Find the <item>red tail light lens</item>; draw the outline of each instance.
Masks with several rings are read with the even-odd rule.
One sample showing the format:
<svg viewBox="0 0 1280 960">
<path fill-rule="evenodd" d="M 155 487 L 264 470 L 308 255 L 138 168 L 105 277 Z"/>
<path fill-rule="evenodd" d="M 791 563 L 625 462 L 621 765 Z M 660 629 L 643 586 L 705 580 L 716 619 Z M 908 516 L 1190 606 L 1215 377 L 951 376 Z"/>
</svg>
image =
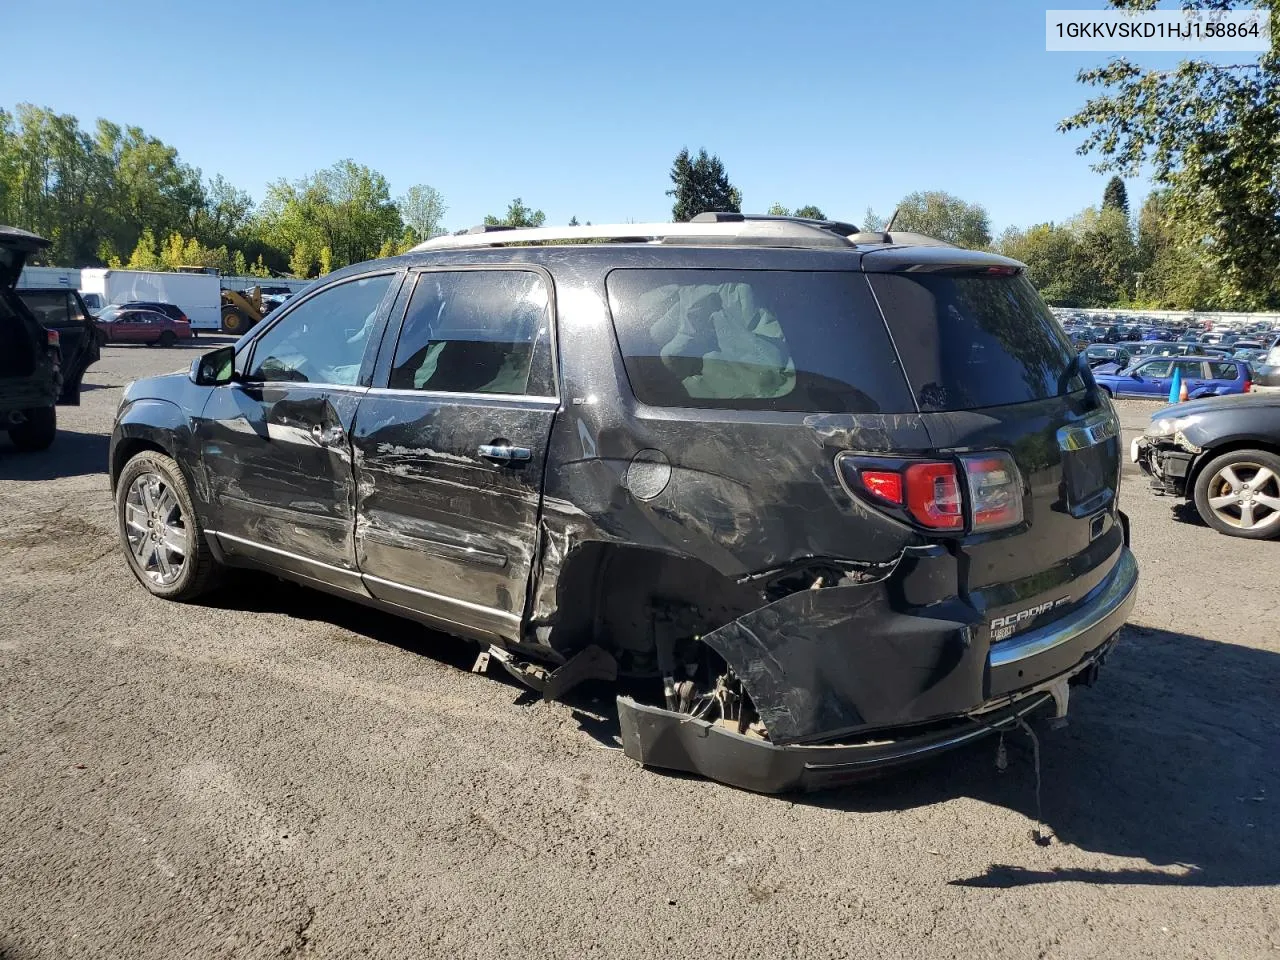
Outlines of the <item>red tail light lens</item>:
<svg viewBox="0 0 1280 960">
<path fill-rule="evenodd" d="M 1021 480 L 1015 465 L 1007 453 L 996 452 L 987 454 L 962 456 L 973 520 L 972 528 L 975 532 L 1003 529 L 1020 523 L 1023 519 Z"/>
<path fill-rule="evenodd" d="M 916 521 L 922 525 L 933 529 L 952 530 L 962 529 L 964 525 L 964 515 L 956 469 L 952 463 L 913 463 L 905 470 L 906 504 L 907 510 Z"/>
<path fill-rule="evenodd" d="M 50 330 L 46 330 L 47 340 L 47 345 L 50 347 L 60 347 L 60 334 L 58 331 Z"/>
<path fill-rule="evenodd" d="M 889 503 L 899 506 L 903 504 L 903 486 L 902 475 L 896 471 L 883 471 L 865 470 L 860 473 L 861 481 L 869 492 L 875 496 Z"/>
</svg>

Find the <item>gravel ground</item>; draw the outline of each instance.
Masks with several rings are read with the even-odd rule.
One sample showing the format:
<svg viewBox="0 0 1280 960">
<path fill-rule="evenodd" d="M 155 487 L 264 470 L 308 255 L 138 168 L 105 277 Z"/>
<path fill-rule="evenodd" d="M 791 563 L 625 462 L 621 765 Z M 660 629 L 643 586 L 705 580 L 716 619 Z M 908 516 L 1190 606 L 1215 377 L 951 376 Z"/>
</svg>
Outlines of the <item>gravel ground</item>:
<svg viewBox="0 0 1280 960">
<path fill-rule="evenodd" d="M 1070 726 L 1042 734 L 1043 816 L 1054 842 L 1035 844 L 1035 773 L 1025 740 L 1010 737 L 1010 769 L 997 773 L 993 740 L 888 780 L 791 800 L 757 796 L 694 779 L 644 771 L 620 754 L 607 697 L 569 705 L 532 702 L 511 684 L 467 672 L 475 648 L 362 608 L 273 581 L 246 582 L 202 607 L 152 600 L 127 572 L 116 543 L 104 465 L 111 419 L 126 379 L 185 366 L 194 350 L 112 347 L 90 373 L 82 407 L 61 410 L 61 435 L 48 453 L 22 456 L 0 439 L 0 957 L 450 957 L 721 956 L 744 957 L 1278 957 L 1280 946 L 1280 722 L 1279 544 L 1234 541 L 1175 515 L 1127 471 L 1122 492 L 1144 578 L 1132 624 L 1096 687 L 1073 696 Z M 1122 403 L 1127 436 L 1145 421 L 1150 405 Z"/>
</svg>

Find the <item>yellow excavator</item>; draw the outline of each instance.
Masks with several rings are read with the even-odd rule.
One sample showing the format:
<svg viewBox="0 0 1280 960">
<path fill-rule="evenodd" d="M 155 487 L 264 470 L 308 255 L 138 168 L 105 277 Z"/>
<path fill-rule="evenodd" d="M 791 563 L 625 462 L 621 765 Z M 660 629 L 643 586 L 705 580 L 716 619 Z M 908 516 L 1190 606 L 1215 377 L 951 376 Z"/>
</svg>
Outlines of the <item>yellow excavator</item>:
<svg viewBox="0 0 1280 960">
<path fill-rule="evenodd" d="M 256 286 L 243 292 L 224 288 L 221 292 L 221 323 L 222 331 L 229 334 L 240 335 L 261 321 L 266 312 L 263 307 L 261 289 Z"/>
</svg>

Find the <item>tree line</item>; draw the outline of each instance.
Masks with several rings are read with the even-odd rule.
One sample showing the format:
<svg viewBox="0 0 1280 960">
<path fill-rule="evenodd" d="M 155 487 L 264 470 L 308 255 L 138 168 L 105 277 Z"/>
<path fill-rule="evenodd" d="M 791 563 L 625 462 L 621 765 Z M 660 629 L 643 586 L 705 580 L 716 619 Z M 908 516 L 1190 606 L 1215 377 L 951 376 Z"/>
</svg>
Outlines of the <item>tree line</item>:
<svg viewBox="0 0 1280 960">
<path fill-rule="evenodd" d="M 0 221 L 34 231 L 52 241 L 38 262 L 68 266 L 120 266 L 141 269 L 168 269 L 189 265 L 212 267 L 231 274 L 315 276 L 351 263 L 400 252 L 442 231 L 446 205 L 438 190 L 421 183 L 394 200 L 384 175 L 348 159 L 296 181 L 281 179 L 269 185 L 260 204 L 219 175 L 206 178 L 201 170 L 184 162 L 173 147 L 137 128 L 99 119 L 91 130 L 83 129 L 76 117 L 21 103 L 11 112 L 0 108 Z"/>
<path fill-rule="evenodd" d="M 1145 70 L 1121 59 L 1078 75 L 1081 82 L 1104 90 L 1058 126 L 1062 131 L 1086 131 L 1079 153 L 1096 156 L 1095 169 L 1111 174 L 1099 202 L 1065 221 L 1011 227 L 994 237 L 987 210 L 938 189 L 904 196 L 887 218 L 867 208 L 860 227 L 924 233 L 962 246 L 997 251 L 1026 263 L 1028 276 L 1050 303 L 1064 306 L 1181 309 L 1272 309 L 1280 306 L 1280 34 L 1276 30 L 1269 50 L 1254 61 L 1223 65 L 1190 60 L 1171 71 Z M 439 191 L 423 183 L 394 199 L 383 175 L 347 159 L 300 179 L 270 183 L 260 204 L 218 175 L 209 178 L 180 159 L 176 149 L 132 126 L 99 119 L 89 132 L 73 117 L 22 103 L 12 114 L 0 108 L 0 221 L 35 231 L 53 241 L 44 261 L 69 266 L 112 265 L 164 268 L 195 264 L 235 273 L 315 275 L 366 259 L 397 253 L 444 231 L 447 206 Z M 704 211 L 742 211 L 742 198 L 717 155 L 683 148 L 670 169 L 673 221 L 683 221 Z M 484 217 L 489 225 L 544 226 L 545 213 L 515 198 L 503 213 Z M 1123 178 L 1146 168 L 1156 186 L 1136 213 L 1130 210 Z M 775 201 L 768 213 L 827 219 L 812 202 L 794 208 Z M 1184 0 L 1184 6 L 1206 9 L 1242 7 L 1240 0 Z M 1115 8 L 1144 8 L 1149 0 L 1108 0 Z M 1259 0 L 1268 7 L 1280 18 L 1280 0 Z"/>
</svg>

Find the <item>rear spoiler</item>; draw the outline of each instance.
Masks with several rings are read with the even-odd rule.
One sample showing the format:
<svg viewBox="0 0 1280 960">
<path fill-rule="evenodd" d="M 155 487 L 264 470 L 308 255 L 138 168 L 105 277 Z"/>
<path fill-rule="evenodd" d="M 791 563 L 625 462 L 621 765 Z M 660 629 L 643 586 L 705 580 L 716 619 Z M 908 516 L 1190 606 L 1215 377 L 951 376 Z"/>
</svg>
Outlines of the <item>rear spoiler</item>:
<svg viewBox="0 0 1280 960">
<path fill-rule="evenodd" d="M 932 272 L 956 270 L 990 271 L 997 274 L 1015 274 L 1024 271 L 1025 265 L 1016 260 L 991 253 L 948 246 L 893 246 L 880 249 L 866 250 L 861 259 L 862 269 L 866 272 Z"/>
</svg>

